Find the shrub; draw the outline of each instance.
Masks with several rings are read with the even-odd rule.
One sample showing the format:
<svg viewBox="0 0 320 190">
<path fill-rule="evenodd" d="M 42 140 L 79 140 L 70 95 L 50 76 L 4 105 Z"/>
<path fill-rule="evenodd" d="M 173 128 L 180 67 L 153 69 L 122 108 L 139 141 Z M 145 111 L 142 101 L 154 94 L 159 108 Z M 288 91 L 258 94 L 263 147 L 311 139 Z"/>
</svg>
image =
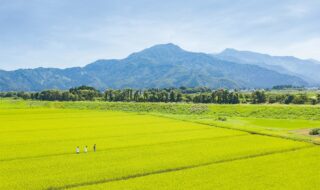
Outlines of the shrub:
<svg viewBox="0 0 320 190">
<path fill-rule="evenodd" d="M 309 133 L 311 135 L 320 135 L 320 128 L 314 128 L 316 129 L 312 129 Z"/>
<path fill-rule="evenodd" d="M 219 121 L 227 121 L 227 118 L 225 117 L 220 116 L 216 119 Z"/>
</svg>

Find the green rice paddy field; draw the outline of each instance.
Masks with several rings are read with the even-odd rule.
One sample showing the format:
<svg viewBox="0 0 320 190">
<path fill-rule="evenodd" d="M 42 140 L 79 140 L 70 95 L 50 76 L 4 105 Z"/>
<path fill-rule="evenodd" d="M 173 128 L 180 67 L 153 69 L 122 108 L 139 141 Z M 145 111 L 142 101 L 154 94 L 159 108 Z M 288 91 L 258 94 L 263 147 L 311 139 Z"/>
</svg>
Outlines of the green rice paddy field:
<svg viewBox="0 0 320 190">
<path fill-rule="evenodd" d="M 80 102 L 71 103 L 51 102 L 34 102 L 6 100 L 0 100 L 0 189 L 119 189 L 149 190 L 163 189 L 167 190 L 188 189 L 306 189 L 320 189 L 320 147 L 317 143 L 319 138 L 306 135 L 303 131 L 320 126 L 319 107 L 248 106 L 242 105 L 227 107 L 212 105 L 193 106 L 181 104 L 177 105 Z M 226 117 L 225 121 L 217 120 L 218 116 Z M 76 154 L 76 146 L 80 146 L 80 154 Z M 88 146 L 88 153 L 83 152 L 84 146 Z M 93 144 L 97 145 L 97 151 L 93 152 Z"/>
</svg>

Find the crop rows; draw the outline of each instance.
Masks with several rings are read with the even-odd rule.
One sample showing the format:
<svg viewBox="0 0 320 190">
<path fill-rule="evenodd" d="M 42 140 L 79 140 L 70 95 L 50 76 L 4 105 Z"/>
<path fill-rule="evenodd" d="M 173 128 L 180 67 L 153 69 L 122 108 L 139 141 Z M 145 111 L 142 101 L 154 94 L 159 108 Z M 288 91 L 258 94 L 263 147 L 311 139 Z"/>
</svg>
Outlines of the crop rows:
<svg viewBox="0 0 320 190">
<path fill-rule="evenodd" d="M 319 171 L 320 147 L 316 147 L 307 149 L 263 156 L 221 163 L 200 167 L 139 177 L 125 180 L 121 180 L 92 185 L 88 185 L 76 188 L 78 190 L 82 190 L 86 189 L 93 190 L 106 189 L 121 190 L 130 187 L 131 190 L 150 189 L 154 189 L 169 190 L 173 189 L 177 190 L 192 189 L 202 190 L 219 189 L 241 189 L 245 190 L 266 189 L 272 189 L 276 190 L 281 189 L 299 190 L 304 189 L 316 190 L 320 188 L 318 181 L 320 176 Z"/>
<path fill-rule="evenodd" d="M 92 186 L 119 179 L 127 179 L 133 176 L 141 176 L 193 168 L 229 161 L 307 148 L 313 145 L 305 143 L 264 136 L 254 135 L 240 131 L 217 128 L 209 126 L 160 117 L 132 113 L 96 111 L 92 110 L 80 110 L 36 108 L 32 109 L 4 109 L 0 111 L 1 126 L 0 131 L 0 147 L 5 147 L 4 152 L 0 157 L 0 189 L 61 189 L 69 187 Z M 89 145 L 89 153 L 83 153 L 82 149 L 85 145 Z M 75 154 L 76 145 L 81 147 L 81 154 Z M 92 144 L 97 144 L 98 152 L 92 152 Z"/>
</svg>

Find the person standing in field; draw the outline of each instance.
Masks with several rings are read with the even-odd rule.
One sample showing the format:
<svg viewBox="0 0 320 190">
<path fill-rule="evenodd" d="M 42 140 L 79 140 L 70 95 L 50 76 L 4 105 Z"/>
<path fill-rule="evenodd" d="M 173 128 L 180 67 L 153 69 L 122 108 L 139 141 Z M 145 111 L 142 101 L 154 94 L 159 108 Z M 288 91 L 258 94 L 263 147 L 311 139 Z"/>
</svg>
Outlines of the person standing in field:
<svg viewBox="0 0 320 190">
<path fill-rule="evenodd" d="M 96 144 L 94 144 L 93 147 L 93 151 L 96 152 Z"/>
<path fill-rule="evenodd" d="M 78 145 L 76 149 L 76 154 L 79 154 L 80 150 Z"/>
<path fill-rule="evenodd" d="M 88 150 L 86 145 L 84 148 L 84 153 L 87 153 Z"/>
</svg>

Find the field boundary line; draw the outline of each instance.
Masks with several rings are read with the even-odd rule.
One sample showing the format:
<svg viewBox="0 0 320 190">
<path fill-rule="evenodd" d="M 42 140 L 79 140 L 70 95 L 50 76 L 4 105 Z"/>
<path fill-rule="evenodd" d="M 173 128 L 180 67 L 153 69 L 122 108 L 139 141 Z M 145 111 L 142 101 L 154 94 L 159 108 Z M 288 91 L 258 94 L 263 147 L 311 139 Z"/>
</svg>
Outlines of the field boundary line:
<svg viewBox="0 0 320 190">
<path fill-rule="evenodd" d="M 253 159 L 259 157 L 267 156 L 276 154 L 280 154 L 285 153 L 297 151 L 304 149 L 312 148 L 315 146 L 309 145 L 307 146 L 299 147 L 283 150 L 277 150 L 264 153 L 250 155 L 237 157 L 228 159 L 209 162 L 191 165 L 179 167 L 177 168 L 171 168 L 143 173 L 139 173 L 115 178 L 104 179 L 88 182 L 69 184 L 64 186 L 56 187 L 50 187 L 45 190 L 57 190 L 70 189 L 80 187 L 89 186 L 108 183 L 119 181 L 124 181 L 132 179 L 145 177 L 147 176 L 174 172 L 191 169 L 203 167 L 215 164 L 221 164 L 236 161 L 244 160 L 249 159 Z"/>
<path fill-rule="evenodd" d="M 184 142 L 190 142 L 200 140 L 216 140 L 228 138 L 238 137 L 243 136 L 247 136 L 251 134 L 239 134 L 237 135 L 227 135 L 215 137 L 196 138 L 192 139 L 188 139 L 177 141 L 171 141 L 155 143 L 147 144 L 143 144 L 130 146 L 116 147 L 112 148 L 104 149 L 99 150 L 98 152 L 105 152 L 114 150 L 131 149 L 131 148 L 144 147 L 160 145 L 172 144 Z M 50 157 L 62 156 L 71 155 L 77 155 L 74 153 L 58 153 L 56 154 L 40 155 L 36 156 L 24 157 L 8 159 L 4 159 L 0 160 L 0 164 L 2 162 L 6 162 L 20 160 L 34 159 Z"/>
<path fill-rule="evenodd" d="M 160 117 L 168 118 L 186 122 L 189 122 L 198 124 L 210 126 L 218 128 L 227 129 L 232 130 L 245 132 L 254 135 L 258 135 L 284 139 L 289 140 L 309 143 L 315 145 L 320 145 L 320 142 L 305 139 L 301 139 L 288 136 L 284 136 L 279 134 L 270 134 L 257 131 L 243 129 L 217 125 L 216 124 L 200 122 L 201 121 L 196 121 L 185 119 L 176 118 L 164 115 L 150 114 L 152 115 Z"/>
</svg>

